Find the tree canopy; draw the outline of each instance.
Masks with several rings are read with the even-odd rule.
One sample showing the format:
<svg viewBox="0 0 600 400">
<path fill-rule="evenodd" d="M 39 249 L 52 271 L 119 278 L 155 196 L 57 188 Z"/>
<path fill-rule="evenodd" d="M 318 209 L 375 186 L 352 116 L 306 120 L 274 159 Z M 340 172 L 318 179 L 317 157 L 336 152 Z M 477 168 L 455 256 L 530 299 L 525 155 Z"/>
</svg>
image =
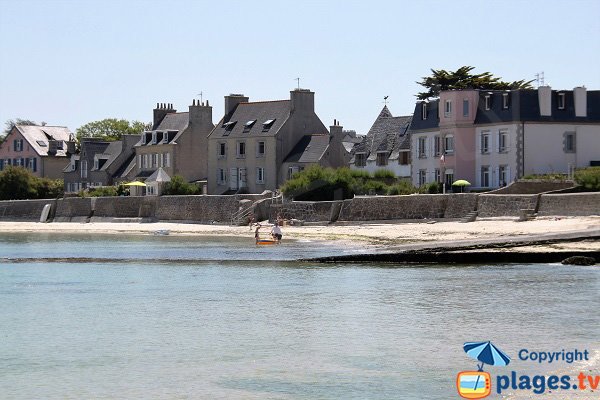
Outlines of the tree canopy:
<svg viewBox="0 0 600 400">
<path fill-rule="evenodd" d="M 0 171 L 0 200 L 27 199 L 34 199 L 55 198 L 63 195 L 63 189 L 64 185 L 63 180 L 54 180 L 46 178 L 40 178 L 33 175 L 26 169 L 22 167 L 7 166 L 3 171 Z"/>
<path fill-rule="evenodd" d="M 431 69 L 432 76 L 422 77 L 422 81 L 417 83 L 427 89 L 427 91 L 418 93 L 416 97 L 420 100 L 425 100 L 431 98 L 438 97 L 440 92 L 445 90 L 460 89 L 504 90 L 523 89 L 531 89 L 533 80 L 528 81 L 522 80 L 510 82 L 502 81 L 500 77 L 495 77 L 489 72 L 485 72 L 478 74 L 472 74 L 471 71 L 476 67 L 468 66 L 462 66 L 455 71 L 437 70 Z"/>
<path fill-rule="evenodd" d="M 100 138 L 107 141 L 115 141 L 121 139 L 122 135 L 129 134 L 139 134 L 146 129 L 148 129 L 148 125 L 139 121 L 128 121 L 124 119 L 109 118 L 98 121 L 93 121 L 79 127 L 76 131 L 76 135 L 79 142 L 83 138 Z"/>
</svg>

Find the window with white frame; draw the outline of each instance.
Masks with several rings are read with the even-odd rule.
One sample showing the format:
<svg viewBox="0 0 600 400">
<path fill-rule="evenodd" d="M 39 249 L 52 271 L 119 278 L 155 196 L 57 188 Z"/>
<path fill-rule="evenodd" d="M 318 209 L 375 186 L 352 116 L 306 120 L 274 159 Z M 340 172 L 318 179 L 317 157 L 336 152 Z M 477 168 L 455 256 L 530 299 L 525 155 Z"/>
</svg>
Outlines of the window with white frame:
<svg viewBox="0 0 600 400">
<path fill-rule="evenodd" d="M 388 153 L 386 152 L 377 152 L 376 157 L 376 165 L 379 166 L 385 166 L 387 165 Z"/>
<path fill-rule="evenodd" d="M 565 93 L 558 93 L 558 109 L 565 109 Z"/>
<path fill-rule="evenodd" d="M 464 99 L 463 102 L 463 117 L 468 117 L 469 115 L 469 101 L 468 99 Z"/>
<path fill-rule="evenodd" d="M 481 178 L 480 176 L 481 187 L 489 187 L 490 185 L 490 170 L 489 166 L 482 166 L 481 169 Z"/>
<path fill-rule="evenodd" d="M 426 120 L 427 118 L 427 103 L 423 102 L 421 106 L 421 114 L 422 120 Z"/>
<path fill-rule="evenodd" d="M 454 152 L 454 136 L 452 135 L 446 135 L 444 138 L 444 144 L 445 154 L 453 154 Z"/>
<path fill-rule="evenodd" d="M 141 169 L 143 168 L 143 157 L 140 153 L 140 155 L 138 155 L 138 168 Z"/>
<path fill-rule="evenodd" d="M 170 153 L 166 152 L 168 153 L 164 153 L 164 166 L 167 167 L 171 167 L 170 158 Z"/>
<path fill-rule="evenodd" d="M 498 168 L 498 176 L 499 186 L 503 187 L 506 186 L 509 179 L 508 172 L 508 166 L 506 165 L 500 165 Z"/>
<path fill-rule="evenodd" d="M 264 167 L 257 167 L 256 170 L 256 183 L 259 184 L 264 184 Z"/>
<path fill-rule="evenodd" d="M 434 176 L 435 182 L 440 183 L 441 183 L 441 170 L 438 168 L 437 167 L 434 171 Z"/>
<path fill-rule="evenodd" d="M 444 116 L 446 117 L 450 117 L 452 112 L 452 101 L 450 100 L 446 100 L 444 106 Z"/>
<path fill-rule="evenodd" d="M 481 140 L 480 144 L 481 150 L 481 154 L 488 154 L 490 151 L 490 132 L 488 131 L 482 131 L 481 136 Z"/>
<path fill-rule="evenodd" d="M 399 164 L 402 165 L 408 165 L 410 161 L 409 159 L 410 155 L 410 152 L 408 151 L 401 151 L 399 154 Z"/>
<path fill-rule="evenodd" d="M 81 163 L 81 178 L 87 178 L 88 174 L 88 164 L 87 160 L 82 160 Z"/>
<path fill-rule="evenodd" d="M 426 175 L 427 171 L 424 169 L 420 169 L 418 174 L 418 178 L 419 186 L 421 186 L 425 184 L 426 182 Z"/>
<path fill-rule="evenodd" d="M 503 104 L 503 109 L 508 109 L 509 107 L 509 99 L 510 101 L 509 93 L 504 93 L 502 94 Z"/>
<path fill-rule="evenodd" d="M 221 168 L 220 168 L 218 169 L 217 170 L 217 184 L 220 185 L 226 184 L 227 180 L 227 173 L 225 169 Z"/>
<path fill-rule="evenodd" d="M 442 143 L 441 136 L 437 135 L 435 135 L 434 138 L 434 150 L 435 156 L 440 156 L 442 152 Z"/>
<path fill-rule="evenodd" d="M 564 152 L 568 153 L 572 153 L 576 152 L 576 136 L 575 132 L 565 132 L 564 137 Z"/>
<path fill-rule="evenodd" d="M 147 169 L 145 168 L 149 168 L 149 154 L 145 154 L 144 153 L 143 158 L 142 168 Z"/>
<path fill-rule="evenodd" d="M 298 166 L 291 166 L 287 168 L 289 169 L 288 170 L 287 179 L 292 179 L 294 175 L 295 174 L 300 171 Z"/>
<path fill-rule="evenodd" d="M 151 144 L 156 144 L 157 142 L 157 132 L 155 131 L 153 131 L 152 134 Z"/>
<path fill-rule="evenodd" d="M 484 106 L 485 110 L 490 110 L 491 106 L 491 94 L 490 96 L 489 94 L 484 96 Z"/>
<path fill-rule="evenodd" d="M 365 167 L 366 165 L 366 154 L 364 153 L 356 153 L 355 156 L 355 166 L 358 167 Z"/>
<path fill-rule="evenodd" d="M 453 169 L 446 169 L 445 174 L 445 182 L 446 186 L 450 187 L 454 181 L 454 174 Z"/>
<path fill-rule="evenodd" d="M 426 158 L 426 137 L 419 137 L 418 140 L 417 144 L 417 148 L 418 158 Z"/>
<path fill-rule="evenodd" d="M 265 155 L 265 149 L 266 149 L 264 141 L 258 141 L 257 144 L 256 153 L 257 157 L 264 157 Z"/>
<path fill-rule="evenodd" d="M 23 151 L 23 139 L 18 139 L 14 140 L 14 151 L 18 152 Z"/>
<path fill-rule="evenodd" d="M 500 153 L 504 153 L 508 151 L 509 145 L 509 139 L 508 130 L 504 129 L 500 130 L 499 129 L 498 138 L 498 152 Z"/>
<path fill-rule="evenodd" d="M 167 131 L 165 131 L 163 132 L 162 143 L 168 143 L 169 137 L 169 132 Z"/>
<path fill-rule="evenodd" d="M 158 166 L 158 153 L 152 153 L 152 168 L 157 168 Z"/>
<path fill-rule="evenodd" d="M 245 158 L 246 154 L 246 143 L 244 142 L 237 142 L 236 150 L 236 154 L 237 158 Z"/>
<path fill-rule="evenodd" d="M 226 158 L 226 143 L 224 142 L 219 142 L 217 146 L 217 152 L 218 158 L 222 159 Z"/>
</svg>

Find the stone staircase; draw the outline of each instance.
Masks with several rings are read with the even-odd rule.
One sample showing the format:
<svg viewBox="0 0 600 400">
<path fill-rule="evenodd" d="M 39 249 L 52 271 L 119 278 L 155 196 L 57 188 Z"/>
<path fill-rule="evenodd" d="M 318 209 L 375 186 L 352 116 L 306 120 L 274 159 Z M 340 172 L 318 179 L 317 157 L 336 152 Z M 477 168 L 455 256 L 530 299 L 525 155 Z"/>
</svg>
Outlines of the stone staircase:
<svg viewBox="0 0 600 400">
<path fill-rule="evenodd" d="M 534 209 L 520 209 L 519 217 L 517 221 L 521 222 L 524 221 L 530 221 L 535 219 L 537 215 L 536 210 Z"/>
<path fill-rule="evenodd" d="M 462 223 L 474 222 L 476 220 L 478 213 L 478 211 L 472 211 L 467 214 L 467 215 L 463 217 L 460 221 Z"/>
</svg>

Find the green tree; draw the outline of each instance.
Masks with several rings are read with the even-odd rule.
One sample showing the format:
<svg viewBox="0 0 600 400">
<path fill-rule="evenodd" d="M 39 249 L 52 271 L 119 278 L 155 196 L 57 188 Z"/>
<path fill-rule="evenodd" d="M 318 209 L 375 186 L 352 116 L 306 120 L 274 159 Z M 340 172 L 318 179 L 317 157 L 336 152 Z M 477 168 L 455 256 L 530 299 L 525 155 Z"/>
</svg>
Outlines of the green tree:
<svg viewBox="0 0 600 400">
<path fill-rule="evenodd" d="M 167 182 L 164 187 L 162 193 L 164 195 L 193 195 L 198 194 L 200 190 L 198 186 L 194 184 L 187 183 L 182 176 L 176 175 L 171 178 L 171 181 Z"/>
<path fill-rule="evenodd" d="M 113 141 L 120 140 L 123 134 L 139 134 L 144 130 L 149 128 L 149 125 L 139 121 L 128 121 L 124 119 L 108 118 L 101 120 L 88 123 L 79 127 L 76 131 L 76 135 L 79 142 L 83 138 L 100 138 L 107 141 Z"/>
<path fill-rule="evenodd" d="M 600 167 L 586 167 L 588 168 L 578 169 L 575 174 L 574 178 L 576 182 L 584 188 L 584 190 L 591 191 L 600 191 Z"/>
<path fill-rule="evenodd" d="M 528 81 L 522 80 L 510 82 L 503 81 L 498 77 L 494 77 L 490 72 L 486 72 L 478 74 L 472 74 L 471 71 L 476 67 L 468 66 L 462 66 L 455 71 L 437 70 L 431 69 L 432 75 L 427 77 L 422 77 L 422 81 L 417 83 L 427 89 L 427 91 L 418 93 L 417 98 L 421 100 L 438 97 L 440 92 L 445 90 L 460 89 L 504 90 L 521 89 L 531 89 L 533 80 Z"/>
<path fill-rule="evenodd" d="M 25 168 L 9 166 L 0 173 L 0 200 L 32 199 L 37 197 L 37 193 L 33 176 Z"/>
</svg>

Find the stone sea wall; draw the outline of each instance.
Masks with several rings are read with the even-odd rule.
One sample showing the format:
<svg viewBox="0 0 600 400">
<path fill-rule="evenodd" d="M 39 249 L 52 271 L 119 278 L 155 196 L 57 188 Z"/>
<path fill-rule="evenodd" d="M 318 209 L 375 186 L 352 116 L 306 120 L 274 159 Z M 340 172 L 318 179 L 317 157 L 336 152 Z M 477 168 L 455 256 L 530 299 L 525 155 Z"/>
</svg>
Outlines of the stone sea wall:
<svg viewBox="0 0 600 400">
<path fill-rule="evenodd" d="M 50 204 L 55 207 L 56 199 L 42 199 L 40 200 L 24 200 L 4 201 L 0 201 L 0 220 L 29 221 L 39 221 L 43 209 L 46 204 Z"/>
<path fill-rule="evenodd" d="M 434 195 L 380 196 L 364 196 L 356 197 L 349 202 L 344 202 L 340 213 L 339 220 L 344 221 L 389 220 L 392 219 L 413 219 L 436 218 L 443 218 L 447 200 L 444 195 Z"/>
<path fill-rule="evenodd" d="M 600 215 L 600 193 L 572 193 L 568 194 L 545 194 L 541 196 L 538 215 L 543 216 L 577 216 Z"/>
<path fill-rule="evenodd" d="M 477 208 L 479 217 L 518 216 L 520 209 L 536 209 L 538 198 L 538 194 L 528 195 L 500 195 L 480 194 L 478 198 L 478 203 Z"/>
</svg>

